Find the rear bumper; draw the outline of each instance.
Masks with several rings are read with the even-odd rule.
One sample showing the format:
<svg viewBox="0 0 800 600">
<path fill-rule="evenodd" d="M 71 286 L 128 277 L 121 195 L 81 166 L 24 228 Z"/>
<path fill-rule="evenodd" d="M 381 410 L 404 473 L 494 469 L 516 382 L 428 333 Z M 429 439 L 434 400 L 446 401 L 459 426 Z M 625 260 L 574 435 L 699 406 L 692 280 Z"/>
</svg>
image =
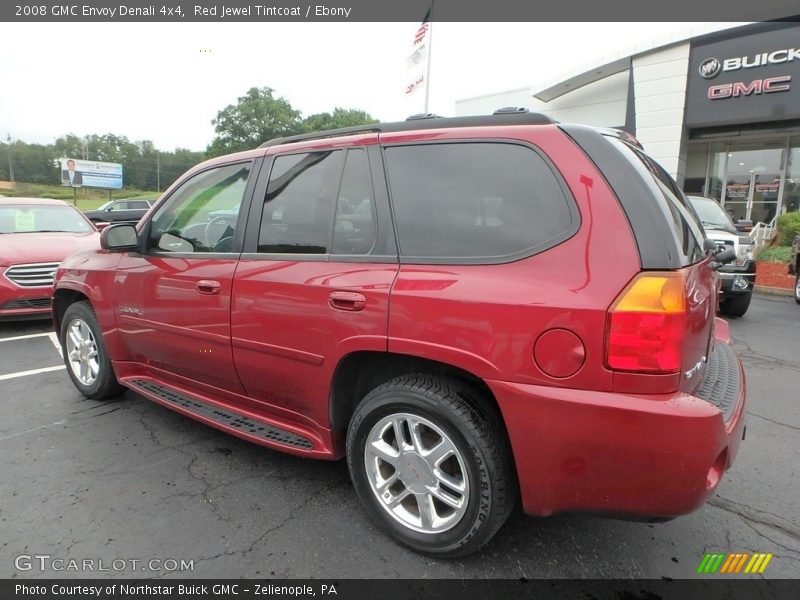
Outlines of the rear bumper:
<svg viewBox="0 0 800 600">
<path fill-rule="evenodd" d="M 670 517 L 688 513 L 700 507 L 719 485 L 723 474 L 734 461 L 743 435 L 746 395 L 744 373 L 738 358 L 733 352 L 734 366 L 730 365 L 715 385 L 737 384 L 735 396 L 729 406 L 721 408 L 702 398 L 683 393 L 663 395 L 641 395 L 584 391 L 487 380 L 498 401 L 508 430 L 518 475 L 524 511 L 533 515 L 547 515 L 564 511 L 589 511 L 641 517 Z M 724 381 L 727 376 L 739 377 L 737 382 Z M 721 348 L 728 348 L 726 341 L 717 340 Z"/>
</svg>

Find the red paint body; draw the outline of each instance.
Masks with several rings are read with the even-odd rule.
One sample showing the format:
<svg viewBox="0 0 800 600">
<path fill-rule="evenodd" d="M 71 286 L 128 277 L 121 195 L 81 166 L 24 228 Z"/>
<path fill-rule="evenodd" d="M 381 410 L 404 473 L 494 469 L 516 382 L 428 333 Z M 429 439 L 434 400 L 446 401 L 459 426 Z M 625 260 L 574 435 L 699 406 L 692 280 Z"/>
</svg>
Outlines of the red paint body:
<svg viewBox="0 0 800 600">
<path fill-rule="evenodd" d="M 582 222 L 576 234 L 555 247 L 525 259 L 498 265 L 426 265 L 353 262 L 146 257 L 134 252 L 120 256 L 100 250 L 89 259 L 69 259 L 58 272 L 57 289 L 79 291 L 95 305 L 118 379 L 150 378 L 310 438 L 315 446 L 309 451 L 269 443 L 194 415 L 188 415 L 238 436 L 296 454 L 332 459 L 343 456 L 343 431 L 331 427 L 331 397 L 338 366 L 353 352 L 369 352 L 416 357 L 452 366 L 485 382 L 501 410 L 516 465 L 524 508 L 529 514 L 546 515 L 571 509 L 672 517 L 696 509 L 714 489 L 736 454 L 743 427 L 745 388 L 728 423 L 717 407 L 692 395 L 704 372 L 688 380 L 681 375 L 709 354 L 719 282 L 707 259 L 683 270 L 688 294 L 681 372 L 653 375 L 612 371 L 604 364 L 608 311 L 626 285 L 640 272 L 636 243 L 620 204 L 593 163 L 555 126 L 441 130 L 360 136 L 358 143 L 369 144 L 468 138 L 516 138 L 532 143 L 552 160 L 574 197 Z M 242 153 L 251 158 L 301 149 L 335 148 L 343 139 L 327 139 Z M 196 286 L 200 280 L 220 282 L 219 293 L 203 294 Z M 727 343 L 727 328 L 717 325 L 717 343 Z M 562 343 L 569 356 L 546 356 L 559 350 Z M 232 161 L 223 157 L 204 166 Z"/>
<path fill-rule="evenodd" d="M 15 233 L 0 231 L 0 318 L 9 320 L 19 318 L 36 317 L 49 318 L 51 311 L 49 299 L 52 294 L 52 282 L 45 285 L 23 286 L 16 284 L 8 275 L 9 268 L 16 266 L 59 263 L 69 255 L 86 250 L 99 249 L 99 235 L 94 225 L 78 211 L 64 201 L 32 198 L 3 198 L 0 202 L 0 209 L 5 205 L 27 205 L 33 207 L 69 207 L 72 218 L 85 222 L 86 232 L 37 232 Z"/>
</svg>

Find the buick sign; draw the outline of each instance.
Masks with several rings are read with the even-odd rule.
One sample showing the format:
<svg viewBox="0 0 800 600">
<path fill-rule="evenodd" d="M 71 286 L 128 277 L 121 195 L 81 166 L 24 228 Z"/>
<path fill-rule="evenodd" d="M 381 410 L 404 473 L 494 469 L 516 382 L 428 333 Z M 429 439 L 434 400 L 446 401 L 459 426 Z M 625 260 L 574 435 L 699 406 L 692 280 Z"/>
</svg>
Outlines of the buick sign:
<svg viewBox="0 0 800 600">
<path fill-rule="evenodd" d="M 711 79 L 717 76 L 721 71 L 722 66 L 720 62 L 717 58 L 707 58 L 699 65 L 699 72 L 702 77 L 706 79 Z"/>
</svg>

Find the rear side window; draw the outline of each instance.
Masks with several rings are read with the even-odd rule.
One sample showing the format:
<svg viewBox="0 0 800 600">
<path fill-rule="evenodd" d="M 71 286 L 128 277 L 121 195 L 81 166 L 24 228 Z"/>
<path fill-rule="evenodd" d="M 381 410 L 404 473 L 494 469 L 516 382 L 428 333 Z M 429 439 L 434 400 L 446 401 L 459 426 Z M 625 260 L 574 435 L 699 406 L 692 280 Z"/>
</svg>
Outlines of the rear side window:
<svg viewBox="0 0 800 600">
<path fill-rule="evenodd" d="M 574 203 L 545 159 L 527 145 L 494 142 L 465 142 L 386 147 L 385 152 L 388 176 L 402 257 L 428 262 L 499 262 L 516 259 L 551 247 L 571 236 L 577 230 L 578 218 Z"/>
<path fill-rule="evenodd" d="M 669 174 L 656 162 L 642 151 L 627 144 L 617 139 L 610 140 L 635 164 L 643 165 L 659 192 L 656 196 L 665 199 L 662 207 L 668 214 L 667 222 L 672 226 L 672 231 L 675 236 L 683 255 L 682 264 L 692 264 L 703 259 L 705 255 L 703 248 L 704 234 L 698 218 L 694 210 Z"/>
<path fill-rule="evenodd" d="M 267 189 L 258 242 L 258 253 L 326 254 L 330 252 L 331 231 L 344 158 L 344 151 L 323 151 L 281 156 L 275 158 Z"/>
<path fill-rule="evenodd" d="M 332 253 L 336 254 L 359 255 L 368 254 L 375 245 L 377 230 L 373 189 L 367 155 L 363 149 L 352 149 L 348 152 L 338 197 L 334 228 Z"/>
</svg>

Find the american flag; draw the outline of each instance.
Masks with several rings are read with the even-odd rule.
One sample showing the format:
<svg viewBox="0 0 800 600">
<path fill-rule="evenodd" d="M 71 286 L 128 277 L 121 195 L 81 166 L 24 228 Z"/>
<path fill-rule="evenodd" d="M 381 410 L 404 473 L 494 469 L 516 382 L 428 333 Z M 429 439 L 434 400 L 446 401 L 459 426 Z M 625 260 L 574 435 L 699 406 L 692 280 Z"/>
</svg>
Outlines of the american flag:
<svg viewBox="0 0 800 600">
<path fill-rule="evenodd" d="M 424 39 L 428 32 L 430 24 L 430 8 L 426 14 L 421 23 L 415 35 L 414 42 L 415 45 L 420 44 Z"/>
</svg>

